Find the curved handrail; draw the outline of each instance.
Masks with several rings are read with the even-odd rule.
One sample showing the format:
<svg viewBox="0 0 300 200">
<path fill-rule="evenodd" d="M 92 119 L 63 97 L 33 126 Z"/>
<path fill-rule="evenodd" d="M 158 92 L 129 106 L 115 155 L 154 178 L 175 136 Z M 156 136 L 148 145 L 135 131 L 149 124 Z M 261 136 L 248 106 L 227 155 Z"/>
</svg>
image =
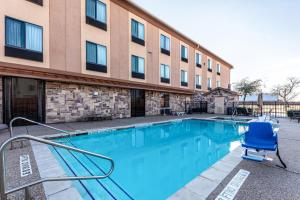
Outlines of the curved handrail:
<svg viewBox="0 0 300 200">
<path fill-rule="evenodd" d="M 26 189 L 29 187 L 40 183 L 54 181 L 58 181 L 79 180 L 104 179 L 111 175 L 114 170 L 114 161 L 110 158 L 103 155 L 94 153 L 76 148 L 54 142 L 40 138 L 29 135 L 20 135 L 22 136 L 17 136 L 9 139 L 2 144 L 0 148 L 0 195 L 1 199 L 5 199 L 7 194 L 9 194 L 18 191 L 22 189 Z M 5 168 L 4 163 L 5 165 L 4 151 L 8 144 L 16 140 L 30 140 L 61 148 L 85 154 L 103 159 L 108 160 L 111 164 L 110 170 L 102 176 L 85 176 L 71 177 L 73 176 L 67 177 L 62 177 L 46 178 L 30 183 L 6 191 L 5 186 L 6 183 L 5 178 Z"/>
<path fill-rule="evenodd" d="M 30 122 L 44 127 L 58 131 L 64 133 L 68 134 L 70 137 L 70 133 L 67 131 L 53 127 L 42 123 L 38 122 L 22 117 L 16 117 L 11 120 L 9 125 L 10 135 L 11 139 L 14 136 L 13 131 L 13 123 L 17 120 L 22 120 Z"/>
</svg>

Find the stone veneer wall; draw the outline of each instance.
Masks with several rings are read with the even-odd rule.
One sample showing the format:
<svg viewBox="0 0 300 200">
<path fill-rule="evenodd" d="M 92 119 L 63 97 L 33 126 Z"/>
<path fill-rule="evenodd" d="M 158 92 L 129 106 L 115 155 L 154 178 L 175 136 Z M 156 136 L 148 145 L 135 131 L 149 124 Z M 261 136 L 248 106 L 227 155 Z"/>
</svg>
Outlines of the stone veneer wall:
<svg viewBox="0 0 300 200">
<path fill-rule="evenodd" d="M 224 97 L 224 114 L 227 114 L 227 108 L 229 107 L 233 107 L 238 101 L 238 95 L 234 95 L 228 92 L 220 90 L 212 93 L 206 96 L 206 99 L 208 103 L 208 113 L 214 113 L 215 111 L 215 97 Z"/>
<path fill-rule="evenodd" d="M 100 86 L 91 86 L 87 85 L 71 84 L 55 82 L 46 82 L 46 123 L 69 122 L 79 121 L 83 121 L 88 120 L 89 117 L 97 116 L 98 117 L 112 117 L 113 119 L 130 117 L 130 90 L 126 89 L 116 88 L 112 88 Z"/>
<path fill-rule="evenodd" d="M 186 103 L 186 102 L 190 102 L 191 100 L 191 96 L 187 95 L 170 94 L 170 107 L 172 111 L 181 112 L 185 111 Z"/>
<path fill-rule="evenodd" d="M 148 116 L 154 115 L 158 115 L 160 114 L 160 110 L 161 106 L 160 103 L 160 99 L 162 95 L 162 93 L 154 91 L 146 91 L 145 94 L 145 115 Z"/>
<path fill-rule="evenodd" d="M 0 123 L 3 123 L 3 83 L 2 85 L 3 81 L 2 83 L 2 78 L 0 75 Z"/>
<path fill-rule="evenodd" d="M 151 91 L 146 91 L 145 93 L 146 115 L 147 116 L 155 115 L 159 115 L 160 113 L 161 106 L 160 103 L 161 97 L 166 93 L 161 92 Z M 185 111 L 185 106 L 186 100 L 188 103 L 191 99 L 191 96 L 185 95 L 173 94 L 169 94 L 169 101 L 170 107 L 172 111 Z"/>
</svg>

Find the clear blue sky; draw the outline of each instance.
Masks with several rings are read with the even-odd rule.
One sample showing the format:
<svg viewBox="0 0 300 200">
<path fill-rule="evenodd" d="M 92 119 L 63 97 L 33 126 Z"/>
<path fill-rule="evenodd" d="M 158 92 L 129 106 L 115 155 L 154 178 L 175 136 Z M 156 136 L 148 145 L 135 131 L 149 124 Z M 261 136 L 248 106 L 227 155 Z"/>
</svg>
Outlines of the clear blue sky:
<svg viewBox="0 0 300 200">
<path fill-rule="evenodd" d="M 232 72 L 232 82 L 236 82 L 242 78 L 246 77 L 263 79 L 265 86 L 264 90 L 267 91 L 274 85 L 283 82 L 288 76 L 296 76 L 300 77 L 300 0 L 195 0 L 132 0 L 132 1 L 199 43 L 220 56 L 234 65 L 235 69 Z"/>
</svg>

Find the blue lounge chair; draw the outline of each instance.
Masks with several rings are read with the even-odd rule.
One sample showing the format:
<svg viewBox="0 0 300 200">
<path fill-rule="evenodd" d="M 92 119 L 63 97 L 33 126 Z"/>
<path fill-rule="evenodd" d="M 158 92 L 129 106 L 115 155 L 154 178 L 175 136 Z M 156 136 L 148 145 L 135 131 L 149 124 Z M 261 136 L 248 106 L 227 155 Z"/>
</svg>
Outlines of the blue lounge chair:
<svg viewBox="0 0 300 200">
<path fill-rule="evenodd" d="M 245 153 L 242 157 L 244 158 L 242 159 L 252 160 L 261 162 L 261 161 L 265 160 L 265 155 L 261 156 L 256 155 L 252 155 L 248 153 L 248 149 L 253 149 L 257 151 L 257 152 L 262 151 L 276 151 L 276 154 L 284 168 L 286 168 L 285 164 L 282 160 L 279 153 L 277 133 L 273 131 L 272 123 L 268 122 L 252 122 L 250 123 L 249 124 L 249 129 L 245 134 L 245 139 L 243 144 L 242 142 L 242 147 L 246 148 L 245 149 Z"/>
</svg>

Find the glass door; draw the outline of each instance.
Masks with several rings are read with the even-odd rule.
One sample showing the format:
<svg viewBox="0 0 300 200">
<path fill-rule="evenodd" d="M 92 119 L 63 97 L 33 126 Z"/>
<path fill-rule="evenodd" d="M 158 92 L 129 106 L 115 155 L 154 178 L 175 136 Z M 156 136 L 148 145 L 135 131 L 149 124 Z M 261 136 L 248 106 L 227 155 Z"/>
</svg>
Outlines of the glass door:
<svg viewBox="0 0 300 200">
<path fill-rule="evenodd" d="M 131 91 L 131 117 L 138 117 L 145 116 L 145 91 L 143 90 L 134 89 L 132 90 Z"/>
</svg>

